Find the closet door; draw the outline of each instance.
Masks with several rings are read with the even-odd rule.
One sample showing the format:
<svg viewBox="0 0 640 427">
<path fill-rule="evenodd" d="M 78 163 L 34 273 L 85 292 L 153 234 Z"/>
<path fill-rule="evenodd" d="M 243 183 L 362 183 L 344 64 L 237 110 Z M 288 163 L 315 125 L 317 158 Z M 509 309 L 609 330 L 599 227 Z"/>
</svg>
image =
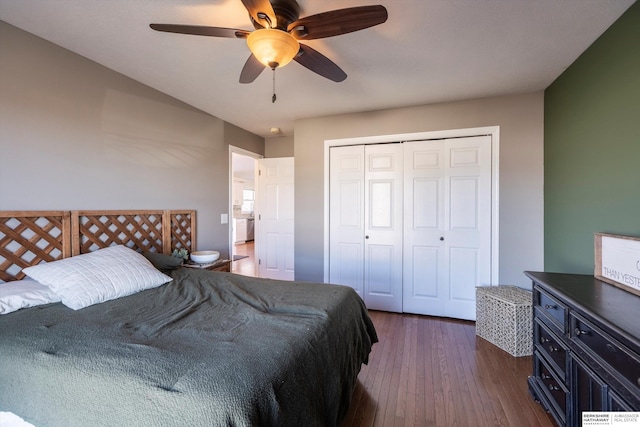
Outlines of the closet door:
<svg viewBox="0 0 640 427">
<path fill-rule="evenodd" d="M 394 312 L 402 312 L 402 273 L 403 193 L 402 144 L 365 145 L 365 213 L 364 260 L 364 282 L 365 302 L 368 308 Z"/>
<path fill-rule="evenodd" d="M 330 152 L 330 209 L 329 282 L 353 287 L 371 309 L 400 312 L 402 307 L 402 144 L 381 144 L 381 145 L 331 147 Z"/>
<path fill-rule="evenodd" d="M 428 314 L 436 316 L 445 316 L 446 310 L 443 301 L 446 289 L 444 285 L 448 280 L 448 272 L 446 265 L 444 240 L 445 218 L 445 148 L 442 140 L 404 142 L 405 172 L 404 254 L 403 311 L 419 314 Z"/>
<path fill-rule="evenodd" d="M 364 145 L 357 146 L 339 146 L 330 148 L 330 192 L 329 201 L 330 205 L 329 230 L 330 237 L 329 256 L 329 283 L 351 286 L 364 300 Z"/>
<path fill-rule="evenodd" d="M 403 307 L 404 312 L 475 320 L 475 286 L 491 284 L 491 137 L 485 136 L 441 140 L 408 142 L 404 144 L 405 165 L 404 258 Z"/>
</svg>

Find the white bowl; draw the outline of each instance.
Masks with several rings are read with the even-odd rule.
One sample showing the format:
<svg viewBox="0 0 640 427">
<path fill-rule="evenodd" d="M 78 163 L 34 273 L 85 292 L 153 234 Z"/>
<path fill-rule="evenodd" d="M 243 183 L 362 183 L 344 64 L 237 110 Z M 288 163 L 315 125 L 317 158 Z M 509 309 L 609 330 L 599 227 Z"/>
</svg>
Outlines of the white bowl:
<svg viewBox="0 0 640 427">
<path fill-rule="evenodd" d="M 194 263 L 203 264 L 213 263 L 215 261 L 219 258 L 220 254 L 218 251 L 214 251 L 195 251 L 190 253 L 190 258 Z"/>
</svg>

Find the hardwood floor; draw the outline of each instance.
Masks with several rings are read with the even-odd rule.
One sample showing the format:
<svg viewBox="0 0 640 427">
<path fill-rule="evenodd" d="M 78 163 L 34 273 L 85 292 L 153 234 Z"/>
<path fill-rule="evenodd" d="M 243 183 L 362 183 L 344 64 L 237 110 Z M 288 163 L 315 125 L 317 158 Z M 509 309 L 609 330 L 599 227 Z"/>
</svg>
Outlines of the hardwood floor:
<svg viewBox="0 0 640 427">
<path fill-rule="evenodd" d="M 254 250 L 254 241 L 243 243 L 236 243 L 234 246 L 234 253 L 237 255 L 246 256 L 248 257 L 232 262 L 231 272 L 242 275 L 256 277 L 255 251 Z"/>
<path fill-rule="evenodd" d="M 532 369 L 531 357 L 514 357 L 476 335 L 474 322 L 415 315 L 371 311 L 370 315 L 378 331 L 379 342 L 374 344 L 368 365 L 363 365 L 349 411 L 340 427 L 364 427 L 377 426 L 386 427 L 409 426 L 419 427 L 436 426 L 482 427 L 507 426 L 521 427 L 530 426 L 551 427 L 555 425 L 551 418 L 528 394 L 527 379 Z M 248 256 L 233 263 L 231 272 L 256 277 L 254 242 L 235 245 L 235 254 Z"/>
<path fill-rule="evenodd" d="M 552 419 L 528 394 L 527 379 L 532 369 L 531 357 L 514 357 L 476 335 L 474 322 L 405 314 L 370 311 L 379 336 L 379 343 L 374 344 L 368 365 L 363 365 L 349 411 L 340 427 L 363 426 L 474 426 L 554 426 Z"/>
</svg>

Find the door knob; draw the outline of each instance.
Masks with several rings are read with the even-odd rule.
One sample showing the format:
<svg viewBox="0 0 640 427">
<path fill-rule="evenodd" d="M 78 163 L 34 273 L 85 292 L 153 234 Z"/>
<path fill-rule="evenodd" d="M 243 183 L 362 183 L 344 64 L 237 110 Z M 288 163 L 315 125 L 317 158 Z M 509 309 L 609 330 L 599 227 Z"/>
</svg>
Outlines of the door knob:
<svg viewBox="0 0 640 427">
<path fill-rule="evenodd" d="M 444 237 L 440 237 L 440 241 L 444 241 Z"/>
<path fill-rule="evenodd" d="M 366 234 L 365 239 L 369 239 L 369 236 L 367 235 Z"/>
</svg>

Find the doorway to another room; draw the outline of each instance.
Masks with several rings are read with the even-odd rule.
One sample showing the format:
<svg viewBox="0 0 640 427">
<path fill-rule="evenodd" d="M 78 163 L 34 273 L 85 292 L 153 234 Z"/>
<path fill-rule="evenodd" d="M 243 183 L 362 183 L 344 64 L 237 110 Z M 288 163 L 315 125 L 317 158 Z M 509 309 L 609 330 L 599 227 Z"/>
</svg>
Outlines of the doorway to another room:
<svg viewBox="0 0 640 427">
<path fill-rule="evenodd" d="M 256 160 L 263 156 L 239 148 L 230 146 L 230 173 L 231 177 L 230 206 L 231 215 L 230 226 L 230 250 L 232 262 L 231 272 L 239 274 L 256 277 L 254 217 L 255 181 Z"/>
</svg>

